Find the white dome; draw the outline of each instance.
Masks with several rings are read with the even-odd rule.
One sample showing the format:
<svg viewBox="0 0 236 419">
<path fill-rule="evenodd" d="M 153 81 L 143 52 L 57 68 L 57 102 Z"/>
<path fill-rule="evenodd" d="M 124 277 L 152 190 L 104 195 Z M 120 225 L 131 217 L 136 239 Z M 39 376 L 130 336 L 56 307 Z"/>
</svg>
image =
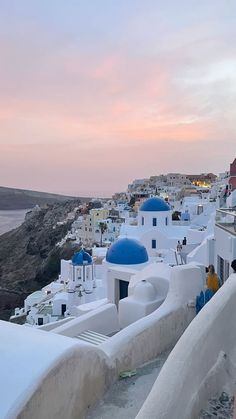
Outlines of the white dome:
<svg viewBox="0 0 236 419">
<path fill-rule="evenodd" d="M 134 290 L 134 294 L 133 295 L 135 300 L 146 302 L 152 301 L 156 299 L 156 291 L 153 285 L 145 280 L 142 280 L 141 282 L 137 284 Z"/>
</svg>

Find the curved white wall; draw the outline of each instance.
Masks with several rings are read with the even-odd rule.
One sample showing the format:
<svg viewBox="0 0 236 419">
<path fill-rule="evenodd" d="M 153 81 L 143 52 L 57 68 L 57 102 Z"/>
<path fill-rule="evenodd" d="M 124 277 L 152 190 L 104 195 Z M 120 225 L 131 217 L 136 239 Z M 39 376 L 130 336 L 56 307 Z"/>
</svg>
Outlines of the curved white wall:
<svg viewBox="0 0 236 419">
<path fill-rule="evenodd" d="M 166 296 L 168 291 L 169 286 L 170 274 L 172 269 L 169 265 L 162 263 L 154 263 L 150 264 L 140 272 L 138 272 L 132 276 L 129 283 L 128 294 L 131 295 L 133 294 L 135 286 L 144 279 L 153 284 L 157 290 L 158 294 Z"/>
<path fill-rule="evenodd" d="M 177 418 L 186 419 L 198 417 L 199 412 L 209 398 L 218 392 L 222 392 L 225 385 L 233 385 L 236 381 L 236 312 L 235 308 L 236 294 L 236 274 L 231 274 L 228 280 L 196 317 L 182 336 L 167 360 L 150 393 L 136 419 L 168 419 Z"/>
<path fill-rule="evenodd" d="M 57 321 L 51 322 L 41 326 L 38 326 L 38 328 L 39 330 L 50 331 L 66 323 L 67 323 L 75 318 L 76 317 L 71 316 Z"/>
<path fill-rule="evenodd" d="M 74 319 L 52 330 L 52 332 L 58 334 L 63 335 L 69 337 L 74 337 L 86 330 L 92 330 L 92 331 L 106 335 L 116 332 L 120 329 L 119 324 L 117 310 L 115 304 L 108 303 L 100 307 Z"/>
<path fill-rule="evenodd" d="M 120 371 L 133 368 L 155 358 L 160 353 L 174 345 L 195 315 L 195 310 L 188 302 L 194 299 L 201 289 L 202 284 L 201 269 L 195 266 L 175 266 L 171 271 L 170 284 L 167 298 L 160 308 L 148 316 L 134 323 L 97 347 L 54 333 L 46 333 L 37 329 L 1 322 L 1 333 L 0 348 L 1 352 L 0 365 L 2 382 L 7 383 L 12 370 L 12 379 L 11 386 L 3 386 L 1 396 L 3 401 L 0 406 L 0 417 L 7 419 L 25 419 L 40 418 L 75 419 L 83 416 L 88 406 L 101 398 L 104 392 Z M 78 326 L 75 318 L 70 322 L 59 327 L 57 331 L 73 335 L 79 333 Z M 105 306 L 98 309 L 100 315 L 106 313 Z M 91 313 L 81 316 L 89 321 Z M 69 323 L 74 327 L 68 330 Z"/>
<path fill-rule="evenodd" d="M 34 419 L 38 418 L 77 419 L 83 417 L 89 405 L 102 396 L 105 390 L 114 378 L 114 371 L 107 357 L 99 349 L 75 340 L 50 333 L 46 333 L 33 328 L 26 328 L 6 322 L 0 322 L 1 327 L 0 358 L 1 379 L 4 384 L 1 388 L 0 418 L 5 419 Z"/>
<path fill-rule="evenodd" d="M 188 302 L 196 297 L 202 288 L 202 280 L 201 269 L 195 266 L 182 265 L 172 268 L 171 272 L 170 285 L 167 297 L 165 301 L 156 311 L 144 318 L 132 324 L 115 335 L 108 341 L 99 346 L 115 364 L 117 373 L 123 370 L 132 368 L 142 364 L 147 361 L 153 359 L 162 352 L 174 345 L 193 318 L 195 314 L 195 308 L 188 307 Z"/>
</svg>

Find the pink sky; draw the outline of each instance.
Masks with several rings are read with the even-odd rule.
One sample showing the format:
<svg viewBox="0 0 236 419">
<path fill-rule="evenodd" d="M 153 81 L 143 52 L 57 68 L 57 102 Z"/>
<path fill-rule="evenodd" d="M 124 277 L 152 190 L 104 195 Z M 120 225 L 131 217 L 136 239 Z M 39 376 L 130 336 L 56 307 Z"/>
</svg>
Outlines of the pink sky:
<svg viewBox="0 0 236 419">
<path fill-rule="evenodd" d="M 236 37 L 235 6 L 233 2 L 216 0 L 213 7 L 210 1 L 185 0 L 181 3 L 171 0 L 166 2 L 156 1 L 109 2 L 104 0 L 94 1 L 93 8 L 85 2 L 72 2 L 69 6 L 65 0 L 35 3 L 26 0 L 23 8 L 14 0 L 10 7 L 5 0 L 0 3 L 0 57 L 0 185 L 72 194 L 107 196 L 116 191 L 123 191 L 133 179 L 169 172 L 195 173 L 200 172 L 221 172 L 229 169 L 229 165 L 236 156 L 235 126 L 236 100 L 236 58 L 234 41 Z"/>
</svg>

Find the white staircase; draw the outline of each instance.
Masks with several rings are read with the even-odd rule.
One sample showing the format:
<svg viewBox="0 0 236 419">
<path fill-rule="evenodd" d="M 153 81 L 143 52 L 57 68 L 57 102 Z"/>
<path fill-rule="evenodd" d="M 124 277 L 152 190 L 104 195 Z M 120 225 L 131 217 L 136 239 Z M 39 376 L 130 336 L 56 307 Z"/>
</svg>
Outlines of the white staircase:
<svg viewBox="0 0 236 419">
<path fill-rule="evenodd" d="M 74 337 L 76 338 L 86 342 L 97 346 L 98 345 L 109 339 L 109 337 L 105 335 L 89 330 L 82 332 L 78 335 Z"/>
</svg>

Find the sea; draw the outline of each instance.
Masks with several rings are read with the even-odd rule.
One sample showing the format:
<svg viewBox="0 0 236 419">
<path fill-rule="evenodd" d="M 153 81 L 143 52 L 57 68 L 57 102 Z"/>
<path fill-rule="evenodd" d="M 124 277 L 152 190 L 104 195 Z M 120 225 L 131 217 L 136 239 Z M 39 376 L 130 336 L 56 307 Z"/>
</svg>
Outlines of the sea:
<svg viewBox="0 0 236 419">
<path fill-rule="evenodd" d="M 0 210 L 0 235 L 1 235 L 11 230 L 20 226 L 23 222 L 25 218 L 25 214 L 29 211 L 29 209 L 25 209 L 23 210 Z"/>
</svg>

